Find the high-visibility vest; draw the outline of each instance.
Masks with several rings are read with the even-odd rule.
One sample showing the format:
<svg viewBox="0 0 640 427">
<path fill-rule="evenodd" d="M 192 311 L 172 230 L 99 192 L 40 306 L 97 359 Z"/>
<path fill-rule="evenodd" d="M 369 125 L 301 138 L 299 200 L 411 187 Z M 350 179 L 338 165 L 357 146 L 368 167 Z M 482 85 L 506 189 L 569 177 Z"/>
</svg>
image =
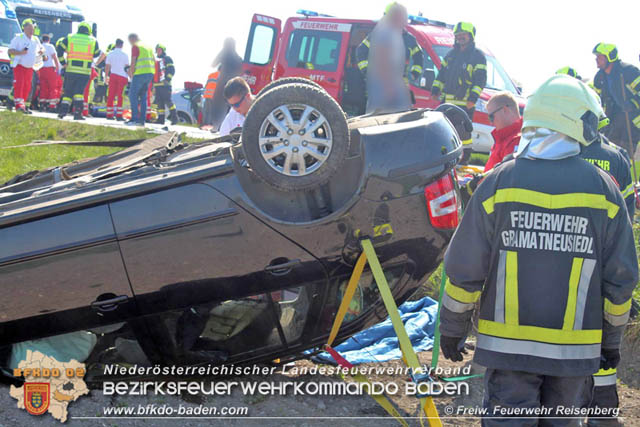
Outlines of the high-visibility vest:
<svg viewBox="0 0 640 427">
<path fill-rule="evenodd" d="M 205 86 L 205 88 L 203 96 L 204 98 L 209 99 L 213 98 L 216 89 L 218 77 L 219 77 L 219 71 L 216 71 L 210 74 L 209 74 L 207 82 Z"/>
<path fill-rule="evenodd" d="M 139 50 L 139 55 L 136 62 L 134 75 L 149 74 L 155 74 L 155 60 L 154 55 L 152 49 L 145 46 L 138 42 L 137 46 Z"/>
<path fill-rule="evenodd" d="M 90 35 L 77 33 L 68 35 L 67 63 L 66 72 L 71 73 L 90 75 L 91 73 L 95 47 L 96 45 L 96 39 Z"/>
</svg>

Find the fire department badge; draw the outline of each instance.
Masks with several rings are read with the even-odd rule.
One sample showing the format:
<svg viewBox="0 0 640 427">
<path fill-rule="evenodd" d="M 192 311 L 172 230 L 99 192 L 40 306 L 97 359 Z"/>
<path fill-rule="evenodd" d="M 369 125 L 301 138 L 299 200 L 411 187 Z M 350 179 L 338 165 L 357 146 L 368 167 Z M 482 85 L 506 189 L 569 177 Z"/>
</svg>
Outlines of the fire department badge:
<svg viewBox="0 0 640 427">
<path fill-rule="evenodd" d="M 50 383 L 32 383 L 26 382 L 24 385 L 24 405 L 27 412 L 33 415 L 41 415 L 47 412 L 50 402 Z"/>
</svg>

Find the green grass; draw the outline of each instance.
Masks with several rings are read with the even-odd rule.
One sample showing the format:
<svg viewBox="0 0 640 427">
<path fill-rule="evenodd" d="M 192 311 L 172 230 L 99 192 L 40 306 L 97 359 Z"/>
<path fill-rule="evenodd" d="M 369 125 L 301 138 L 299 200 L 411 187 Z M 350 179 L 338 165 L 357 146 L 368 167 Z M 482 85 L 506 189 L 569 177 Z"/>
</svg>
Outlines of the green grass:
<svg viewBox="0 0 640 427">
<path fill-rule="evenodd" d="M 123 148 L 97 147 L 58 146 L 51 146 L 16 148 L 5 149 L 4 147 L 28 144 L 35 140 L 64 140 L 87 141 L 101 141 L 123 139 L 136 139 L 157 136 L 142 129 L 133 130 L 89 125 L 57 120 L 32 117 L 6 111 L 1 111 L 0 116 L 0 179 L 0 185 L 16 175 L 33 170 L 40 170 L 70 162 L 76 160 L 95 157 L 117 151 Z"/>
</svg>

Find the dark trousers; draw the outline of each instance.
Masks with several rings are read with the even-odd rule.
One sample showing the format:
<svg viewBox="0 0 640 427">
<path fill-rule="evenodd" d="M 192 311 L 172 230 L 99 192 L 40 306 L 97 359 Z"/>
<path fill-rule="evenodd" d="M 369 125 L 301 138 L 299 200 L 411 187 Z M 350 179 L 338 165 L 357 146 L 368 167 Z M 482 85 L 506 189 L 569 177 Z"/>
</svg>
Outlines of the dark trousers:
<svg viewBox="0 0 640 427">
<path fill-rule="evenodd" d="M 67 114 L 72 103 L 76 114 L 82 114 L 84 102 L 84 91 L 90 79 L 90 75 L 86 74 L 70 73 L 65 73 L 63 88 L 63 95 L 61 103 L 61 114 Z"/>
<path fill-rule="evenodd" d="M 593 386 L 592 376 L 566 377 L 547 376 L 517 371 L 487 369 L 485 374 L 484 407 L 488 411 L 486 417 L 482 419 L 482 426 L 488 427 L 495 426 L 533 426 L 579 426 L 580 418 L 559 412 L 564 408 L 574 408 L 578 409 L 584 406 L 585 397 Z M 522 415 L 518 417 L 500 412 L 507 411 L 511 408 L 542 408 L 549 412 L 539 417 L 535 415 Z"/>
<path fill-rule="evenodd" d="M 634 125 L 633 120 L 640 112 L 637 111 L 629 113 L 629 122 L 627 126 L 627 118 L 625 113 L 621 111 L 617 111 L 610 117 L 611 121 L 610 125 L 605 128 L 605 135 L 613 143 L 627 150 L 630 156 L 633 156 L 635 152 L 636 146 L 640 141 L 640 129 Z M 632 145 L 629 144 L 629 127 L 631 132 L 631 137 Z"/>
<path fill-rule="evenodd" d="M 159 119 L 160 122 L 164 122 L 164 119 L 167 111 L 167 109 L 170 115 L 170 120 L 174 120 L 175 111 L 176 107 L 172 101 L 171 96 L 172 91 L 171 86 L 155 86 L 155 103 L 158 109 Z M 167 107 L 165 110 L 165 106 Z"/>
</svg>

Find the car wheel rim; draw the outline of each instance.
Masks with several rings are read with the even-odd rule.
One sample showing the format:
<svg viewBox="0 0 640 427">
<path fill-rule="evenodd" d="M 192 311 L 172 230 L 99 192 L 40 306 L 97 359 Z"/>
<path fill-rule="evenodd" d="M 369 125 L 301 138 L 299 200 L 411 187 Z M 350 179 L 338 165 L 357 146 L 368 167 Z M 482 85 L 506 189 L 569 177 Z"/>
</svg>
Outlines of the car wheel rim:
<svg viewBox="0 0 640 427">
<path fill-rule="evenodd" d="M 310 106 L 301 104 L 291 104 L 277 107 L 263 120 L 259 135 L 259 144 L 262 157 L 269 166 L 283 175 L 300 177 L 308 175 L 316 171 L 325 163 L 329 156 L 333 145 L 333 138 L 330 125 L 325 116 L 316 109 Z"/>
</svg>

